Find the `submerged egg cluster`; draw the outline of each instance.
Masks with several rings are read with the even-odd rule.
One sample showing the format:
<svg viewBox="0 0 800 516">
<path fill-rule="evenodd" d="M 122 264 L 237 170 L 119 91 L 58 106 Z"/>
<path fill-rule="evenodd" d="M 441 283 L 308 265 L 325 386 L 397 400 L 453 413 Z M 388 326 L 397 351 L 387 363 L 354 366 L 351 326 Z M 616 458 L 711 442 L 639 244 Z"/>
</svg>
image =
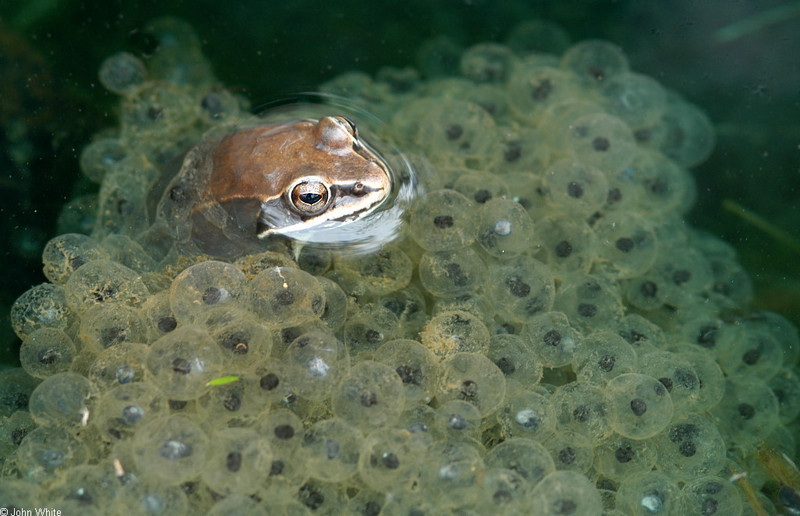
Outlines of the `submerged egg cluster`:
<svg viewBox="0 0 800 516">
<path fill-rule="evenodd" d="M 527 49 L 559 47 L 564 35 L 539 21 L 514 30 L 506 45 L 483 43 L 460 53 L 460 74 L 446 74 L 454 49 L 440 41 L 425 45 L 419 60 L 426 77 L 412 69 L 384 69 L 374 78 L 358 72 L 341 75 L 321 87 L 387 122 L 376 131 L 404 152 L 426 188 L 406 214 L 402 237 L 373 254 L 356 256 L 310 247 L 290 249 L 284 242 L 266 242 L 227 262 L 192 253 L 178 245 L 192 227 L 156 228 L 152 193 L 170 162 L 206 134 L 222 134 L 251 119 L 244 101 L 215 84 L 192 31 L 175 20 L 160 20 L 148 29 L 164 43 L 146 65 L 128 53 L 113 56 L 101 66 L 101 83 L 122 97 L 119 128 L 98 136 L 82 153 L 81 168 L 100 185 L 95 211 L 79 212 L 93 227 L 91 234 L 66 233 L 51 240 L 43 255 L 46 282 L 20 296 L 10 315 L 22 341 L 21 368 L 0 372 L 0 505 L 24 508 L 47 505 L 88 514 L 535 514 L 540 515 L 747 514 L 751 503 L 728 477 L 745 469 L 756 491 L 772 480 L 755 453 L 763 445 L 795 457 L 800 381 L 794 371 L 800 350 L 796 328 L 776 313 L 749 313 L 750 282 L 729 245 L 684 223 L 683 216 L 693 202 L 694 183 L 688 168 L 704 160 L 713 148 L 713 128 L 703 113 L 651 78 L 631 71 L 621 49 L 603 41 L 583 41 L 550 54 Z M 175 189 L 164 194 L 183 203 L 192 192 Z"/>
</svg>

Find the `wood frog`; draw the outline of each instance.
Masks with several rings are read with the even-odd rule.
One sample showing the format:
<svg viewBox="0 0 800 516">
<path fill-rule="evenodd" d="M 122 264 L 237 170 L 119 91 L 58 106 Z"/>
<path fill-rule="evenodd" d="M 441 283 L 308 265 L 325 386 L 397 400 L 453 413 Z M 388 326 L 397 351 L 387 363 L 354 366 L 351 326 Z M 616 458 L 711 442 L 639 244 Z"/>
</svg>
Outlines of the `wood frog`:
<svg viewBox="0 0 800 516">
<path fill-rule="evenodd" d="M 277 235 L 308 240 L 308 233 L 325 231 L 366 217 L 386 200 L 392 189 L 392 173 L 386 161 L 361 139 L 354 123 L 342 116 L 323 116 L 318 119 L 305 119 L 284 123 L 240 129 L 221 138 L 203 142 L 190 149 L 183 158 L 179 170 L 165 190 L 158 208 L 158 215 L 175 234 L 177 242 L 190 238 L 199 251 L 207 254 L 230 257 L 262 247 L 255 240 Z"/>
</svg>

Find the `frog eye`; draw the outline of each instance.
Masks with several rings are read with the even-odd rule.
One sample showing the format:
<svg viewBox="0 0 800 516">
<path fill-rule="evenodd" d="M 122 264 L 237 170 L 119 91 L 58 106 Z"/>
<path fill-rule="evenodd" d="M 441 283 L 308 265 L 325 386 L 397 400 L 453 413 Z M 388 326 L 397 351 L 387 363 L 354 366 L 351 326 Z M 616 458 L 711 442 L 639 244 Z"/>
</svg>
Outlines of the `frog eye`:
<svg viewBox="0 0 800 516">
<path fill-rule="evenodd" d="M 322 212 L 327 207 L 330 196 L 330 191 L 327 185 L 322 182 L 314 180 L 306 180 L 295 185 L 290 192 L 289 198 L 292 205 L 295 209 L 303 214 L 310 215 L 315 215 Z"/>
</svg>

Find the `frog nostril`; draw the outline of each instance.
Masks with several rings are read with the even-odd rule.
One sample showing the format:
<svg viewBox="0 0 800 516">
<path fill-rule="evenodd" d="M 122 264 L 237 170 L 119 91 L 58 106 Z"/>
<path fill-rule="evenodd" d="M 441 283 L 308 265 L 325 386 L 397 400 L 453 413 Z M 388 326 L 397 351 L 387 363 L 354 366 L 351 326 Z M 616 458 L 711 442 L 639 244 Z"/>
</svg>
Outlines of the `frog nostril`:
<svg viewBox="0 0 800 516">
<path fill-rule="evenodd" d="M 366 194 L 366 188 L 364 184 L 360 182 L 358 182 L 353 185 L 352 190 L 352 194 L 356 196 L 362 196 Z"/>
</svg>

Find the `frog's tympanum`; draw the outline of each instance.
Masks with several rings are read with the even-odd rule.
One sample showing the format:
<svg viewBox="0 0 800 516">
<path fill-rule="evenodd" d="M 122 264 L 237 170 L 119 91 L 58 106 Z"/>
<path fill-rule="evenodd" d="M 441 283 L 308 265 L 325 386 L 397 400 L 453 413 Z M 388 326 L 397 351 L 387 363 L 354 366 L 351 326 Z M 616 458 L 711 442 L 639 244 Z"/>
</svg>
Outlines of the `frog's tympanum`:
<svg viewBox="0 0 800 516">
<path fill-rule="evenodd" d="M 159 208 L 159 215 L 181 242 L 189 238 L 200 252 L 229 257 L 259 248 L 259 240 L 276 234 L 307 241 L 315 241 L 308 235 L 324 232 L 364 218 L 385 201 L 392 190 L 392 174 L 385 160 L 360 138 L 354 123 L 343 116 L 323 116 L 317 120 L 309 119 L 241 129 L 223 137 L 200 143 L 187 152 L 176 175 L 164 192 Z"/>
</svg>

